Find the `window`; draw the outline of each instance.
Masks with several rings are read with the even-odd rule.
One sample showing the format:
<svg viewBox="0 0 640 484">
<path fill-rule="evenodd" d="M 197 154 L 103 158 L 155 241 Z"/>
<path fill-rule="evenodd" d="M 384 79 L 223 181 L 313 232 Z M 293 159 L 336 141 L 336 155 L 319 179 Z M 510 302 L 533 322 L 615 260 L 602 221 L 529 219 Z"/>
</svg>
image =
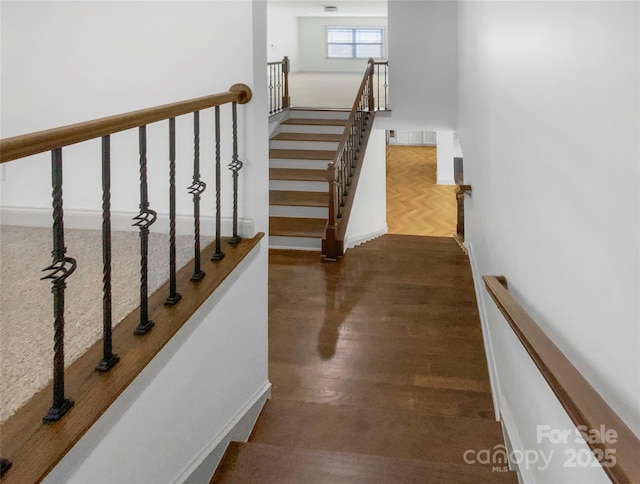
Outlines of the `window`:
<svg viewBox="0 0 640 484">
<path fill-rule="evenodd" d="M 330 58 L 384 58 L 384 28 L 359 28 L 337 27 L 327 27 L 327 56 Z"/>
</svg>

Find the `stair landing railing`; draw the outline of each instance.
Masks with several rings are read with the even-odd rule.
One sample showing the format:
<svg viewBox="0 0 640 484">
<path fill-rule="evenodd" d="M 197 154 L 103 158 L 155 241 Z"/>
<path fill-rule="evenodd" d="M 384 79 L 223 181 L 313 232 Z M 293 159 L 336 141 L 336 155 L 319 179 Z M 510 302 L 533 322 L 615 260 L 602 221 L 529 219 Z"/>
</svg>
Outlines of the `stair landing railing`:
<svg viewBox="0 0 640 484">
<path fill-rule="evenodd" d="M 214 108 L 215 135 L 210 138 L 215 143 L 216 203 L 215 251 L 211 259 L 218 262 L 225 256 L 221 249 L 220 210 L 221 194 L 220 105 L 231 104 L 232 158 L 227 168 L 231 171 L 233 186 L 233 236 L 229 243 L 238 243 L 238 173 L 244 164 L 238 158 L 237 105 L 249 102 L 252 95 L 250 88 L 243 84 L 236 84 L 225 92 L 43 131 L 0 140 L 0 164 L 47 151 L 51 152 L 53 238 L 52 262 L 44 270 L 44 279 L 52 282 L 54 321 L 53 393 L 51 407 L 42 419 L 44 425 L 59 421 L 75 404 L 65 393 L 65 357 L 64 346 L 66 281 L 76 270 L 76 260 L 66 253 L 63 205 L 63 148 L 70 145 L 101 138 L 102 191 L 103 313 L 103 353 L 95 368 L 99 372 L 109 372 L 120 360 L 112 343 L 111 246 L 111 135 L 128 129 L 138 129 L 139 188 L 140 192 L 139 213 L 133 219 L 133 224 L 140 231 L 140 291 L 139 322 L 133 333 L 141 338 L 155 327 L 149 316 L 148 273 L 148 243 L 149 229 L 157 217 L 148 195 L 147 138 L 147 124 L 166 121 L 169 144 L 167 156 L 169 183 L 169 289 L 164 303 L 167 307 L 179 304 L 182 298 L 176 286 L 176 116 L 191 115 L 193 120 L 193 135 L 192 184 L 185 190 L 193 197 L 194 229 L 194 265 L 191 281 L 196 284 L 206 276 L 201 264 L 200 231 L 200 198 L 207 185 L 200 176 L 200 112 Z M 0 473 L 11 472 L 12 463 L 5 454 L 0 460 Z"/>
<path fill-rule="evenodd" d="M 327 167 L 327 180 L 329 184 L 329 195 L 328 218 L 325 235 L 322 244 L 322 260 L 327 261 L 336 261 L 344 255 L 344 239 L 355 188 L 367 141 L 367 137 L 371 130 L 375 114 L 374 79 L 375 60 L 369 59 L 362 81 L 352 108 L 341 140 L 338 146 L 334 160 Z"/>
<path fill-rule="evenodd" d="M 267 63 L 268 77 L 269 115 L 274 115 L 290 107 L 289 83 L 290 61 L 286 55 L 282 61 L 270 62 Z"/>
</svg>

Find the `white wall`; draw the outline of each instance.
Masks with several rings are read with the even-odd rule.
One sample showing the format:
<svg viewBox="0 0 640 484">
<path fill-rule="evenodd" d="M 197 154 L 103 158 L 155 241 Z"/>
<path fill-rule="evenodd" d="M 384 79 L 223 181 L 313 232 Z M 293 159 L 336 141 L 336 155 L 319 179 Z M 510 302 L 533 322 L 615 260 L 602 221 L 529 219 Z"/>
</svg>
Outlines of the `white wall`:
<svg viewBox="0 0 640 484">
<path fill-rule="evenodd" d="M 393 0 L 388 3 L 389 73 L 389 100 L 392 113 L 383 126 L 387 129 L 422 131 L 455 130 L 457 103 L 457 2 L 447 1 L 431 1 Z"/>
<path fill-rule="evenodd" d="M 482 274 L 505 274 L 511 291 L 579 370 L 632 429 L 640 436 L 640 310 L 637 298 L 640 291 L 640 194 L 639 173 L 640 145 L 639 2 L 462 2 L 459 6 L 460 85 L 459 138 L 465 157 L 465 180 L 474 190 L 466 200 L 466 238 L 471 250 L 477 285 Z M 490 338 L 500 386 L 499 404 L 507 422 L 524 448 L 555 450 L 559 452 L 545 472 L 534 466 L 525 473 L 530 482 L 607 482 L 600 469 L 568 468 L 561 447 L 536 440 L 536 426 L 567 427 L 570 423 L 483 289 L 480 304 Z"/>
<path fill-rule="evenodd" d="M 267 54 L 269 62 L 278 61 L 282 60 L 284 56 L 288 56 L 290 60 L 290 64 L 291 72 L 297 72 L 301 70 L 300 62 L 298 40 L 298 20 L 291 10 L 284 8 L 280 8 L 272 7 L 267 0 Z"/>
<path fill-rule="evenodd" d="M 231 85 L 242 82 L 251 86 L 255 96 L 249 104 L 239 106 L 239 152 L 245 166 L 240 176 L 240 216 L 256 219 L 256 230 L 265 230 L 268 219 L 264 201 L 267 195 L 267 140 L 265 63 L 266 59 L 266 30 L 258 41 L 261 50 L 254 50 L 254 39 L 251 34 L 252 1 L 93 2 L 2 2 L 1 134 L 2 138 L 228 90 Z M 64 209 L 100 210 L 100 143 L 98 139 L 64 149 Z M 1 186 L 2 207 L 25 207 L 50 210 L 50 155 L 46 153 L 6 164 L 6 174 Z M 112 136 L 112 211 L 136 212 L 139 203 L 137 133 L 133 130 Z M 148 128 L 149 192 L 151 208 L 162 214 L 168 212 L 168 123 L 156 123 Z M 178 134 L 177 161 L 178 215 L 192 214 L 192 201 L 186 190 L 192 179 L 193 140 L 191 116 L 177 118 Z M 202 112 L 201 127 L 201 173 L 209 187 L 202 199 L 202 215 L 214 214 L 213 112 Z M 225 168 L 231 157 L 230 106 L 222 106 L 223 216 L 231 213 L 230 171 Z"/>
<path fill-rule="evenodd" d="M 455 151 L 454 146 L 454 133 L 450 131 L 439 131 L 436 133 L 437 143 L 437 184 L 455 185 L 454 174 L 454 155 Z"/>
<path fill-rule="evenodd" d="M 378 236 L 382 235 L 388 231 L 386 216 L 386 135 L 384 130 L 373 129 L 370 135 L 354 200 L 345 237 L 345 249 L 364 242 Z"/>
<path fill-rule="evenodd" d="M 298 17 L 300 60 L 301 71 L 310 72 L 353 72 L 364 73 L 368 59 L 327 59 L 326 44 L 326 28 L 331 26 L 368 27 L 387 27 L 387 19 L 384 17 Z M 385 32 L 385 58 L 388 51 L 386 30 Z"/>
</svg>

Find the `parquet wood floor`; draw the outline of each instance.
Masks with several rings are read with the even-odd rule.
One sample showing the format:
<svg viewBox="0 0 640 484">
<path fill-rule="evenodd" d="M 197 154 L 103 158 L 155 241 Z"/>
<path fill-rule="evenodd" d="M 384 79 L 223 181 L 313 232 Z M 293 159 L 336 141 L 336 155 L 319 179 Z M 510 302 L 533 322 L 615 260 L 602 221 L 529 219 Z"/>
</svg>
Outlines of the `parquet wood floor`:
<svg viewBox="0 0 640 484">
<path fill-rule="evenodd" d="M 437 175 L 436 147 L 428 146 L 407 146 L 389 145 L 387 152 L 387 222 L 390 234 L 434 236 L 451 236 L 455 233 L 457 212 L 455 193 L 455 186 L 436 185 Z"/>
</svg>

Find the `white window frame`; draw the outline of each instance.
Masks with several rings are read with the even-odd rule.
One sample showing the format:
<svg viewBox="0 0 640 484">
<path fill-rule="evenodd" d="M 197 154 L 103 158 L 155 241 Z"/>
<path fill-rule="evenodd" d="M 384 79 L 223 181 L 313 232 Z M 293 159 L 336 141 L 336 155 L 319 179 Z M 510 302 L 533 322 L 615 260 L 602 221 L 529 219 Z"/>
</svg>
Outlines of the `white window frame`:
<svg viewBox="0 0 640 484">
<path fill-rule="evenodd" d="M 335 25 L 326 27 L 325 37 L 326 57 L 329 59 L 367 59 L 373 56 L 367 56 L 361 57 L 357 56 L 357 45 L 380 45 L 380 56 L 374 56 L 375 59 L 383 59 L 385 55 L 385 35 L 386 37 L 385 27 L 381 26 L 356 26 L 342 26 Z M 373 30 L 380 31 L 381 35 L 381 42 L 375 43 L 356 42 L 356 32 L 359 30 Z M 341 30 L 352 30 L 351 42 L 329 42 L 329 34 L 332 29 Z M 348 45 L 352 46 L 352 54 L 350 57 L 336 56 L 331 56 L 329 50 L 329 45 Z"/>
</svg>

